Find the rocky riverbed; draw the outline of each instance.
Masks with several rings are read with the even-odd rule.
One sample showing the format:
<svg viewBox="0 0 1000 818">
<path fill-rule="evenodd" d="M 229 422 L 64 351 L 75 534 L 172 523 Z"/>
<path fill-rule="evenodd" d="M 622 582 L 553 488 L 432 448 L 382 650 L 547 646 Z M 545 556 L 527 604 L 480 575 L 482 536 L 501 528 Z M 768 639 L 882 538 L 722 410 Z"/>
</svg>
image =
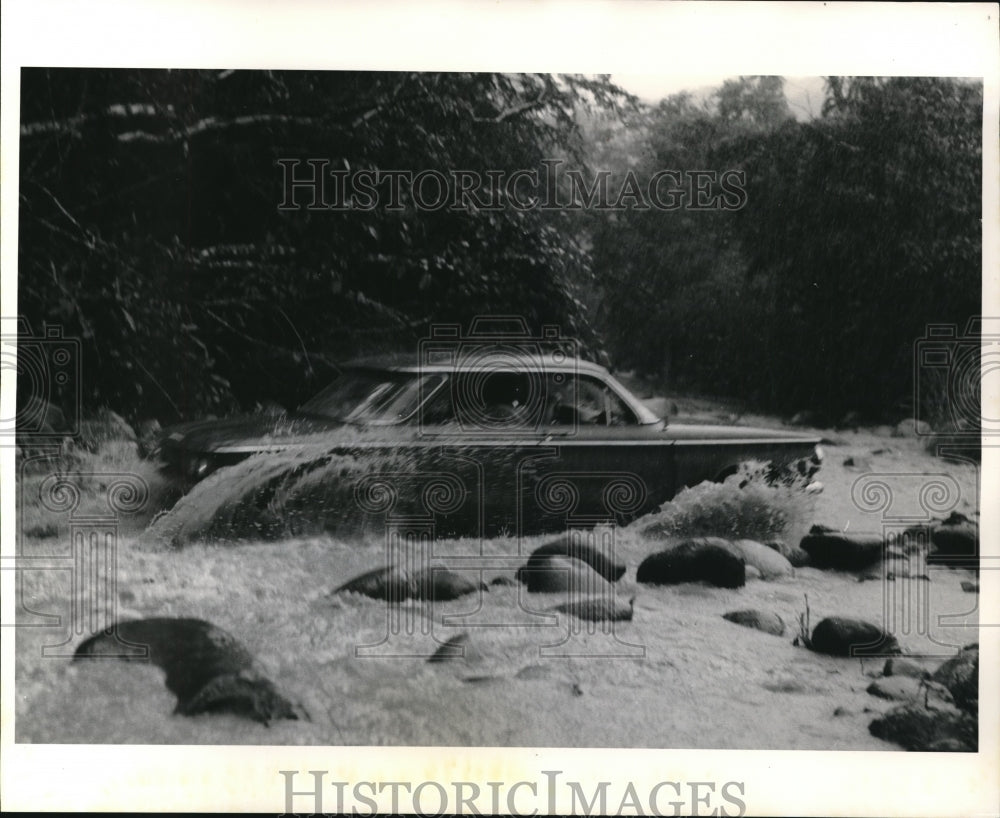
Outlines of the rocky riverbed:
<svg viewBox="0 0 1000 818">
<path fill-rule="evenodd" d="M 608 581 L 607 606 L 582 610 L 560 590 L 531 593 L 516 580 L 516 566 L 550 538 L 457 540 L 435 545 L 435 560 L 463 574 L 455 555 L 482 554 L 495 566 L 467 574 L 472 592 L 448 599 L 411 593 L 395 605 L 357 593 L 333 593 L 347 582 L 388 562 L 384 540 L 298 539 L 269 544 L 195 545 L 174 552 L 131 532 L 119 544 L 116 595 L 118 618 L 180 617 L 202 619 L 227 632 L 245 646 L 262 675 L 310 718 L 275 720 L 270 726 L 227 712 L 181 716 L 160 667 L 115 661 L 79 662 L 42 656 L 42 646 L 65 642 L 68 655 L 85 635 L 57 627 L 17 630 L 17 742 L 576 746 L 772 749 L 903 749 L 898 729 L 869 727 L 901 707 L 965 712 L 945 684 L 885 673 L 886 656 L 844 657 L 810 650 L 801 640 L 800 617 L 810 612 L 810 632 L 826 617 L 856 617 L 888 632 L 913 664 L 930 674 L 978 638 L 979 596 L 975 570 L 932 562 L 906 576 L 888 564 L 848 571 L 797 564 L 789 571 L 761 571 L 744 554 L 745 582 L 724 587 L 694 578 L 666 585 L 636 581 L 640 564 L 666 544 L 641 535 L 636 524 L 614 532 L 615 555 L 627 569 L 621 579 Z M 959 491 L 951 509 L 977 519 L 977 468 L 973 463 L 940 460 L 927 454 L 920 440 L 878 432 L 843 432 L 829 439 L 810 516 L 785 536 L 795 546 L 815 523 L 840 532 L 880 532 L 886 514 L 858 497 L 858 480 L 872 474 L 942 476 Z M 67 614 L 73 591 L 62 572 L 26 572 L 24 603 L 33 612 Z M 26 537 L 24 553 L 51 553 L 60 536 Z M 427 658 L 451 639 L 462 655 L 428 663 Z M 748 626 L 732 614 L 752 611 L 764 627 Z M 38 619 L 22 611 L 22 623 Z"/>
</svg>

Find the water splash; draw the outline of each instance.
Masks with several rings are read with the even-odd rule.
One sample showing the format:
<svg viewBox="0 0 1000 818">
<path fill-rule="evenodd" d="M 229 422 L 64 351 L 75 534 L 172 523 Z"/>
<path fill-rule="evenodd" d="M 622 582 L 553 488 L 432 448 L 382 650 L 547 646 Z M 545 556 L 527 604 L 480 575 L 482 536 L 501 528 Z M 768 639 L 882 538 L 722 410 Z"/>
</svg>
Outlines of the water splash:
<svg viewBox="0 0 1000 818">
<path fill-rule="evenodd" d="M 221 469 L 193 487 L 171 510 L 154 521 L 147 533 L 151 538 L 177 548 L 196 541 L 268 541 L 321 534 L 378 534 L 384 524 L 384 516 L 365 512 L 355 500 L 355 486 L 362 477 L 373 472 L 399 472 L 412 467 L 412 455 L 387 450 L 354 452 L 328 451 L 318 453 L 315 447 L 303 446 L 279 452 L 255 455 L 233 466 Z"/>
</svg>

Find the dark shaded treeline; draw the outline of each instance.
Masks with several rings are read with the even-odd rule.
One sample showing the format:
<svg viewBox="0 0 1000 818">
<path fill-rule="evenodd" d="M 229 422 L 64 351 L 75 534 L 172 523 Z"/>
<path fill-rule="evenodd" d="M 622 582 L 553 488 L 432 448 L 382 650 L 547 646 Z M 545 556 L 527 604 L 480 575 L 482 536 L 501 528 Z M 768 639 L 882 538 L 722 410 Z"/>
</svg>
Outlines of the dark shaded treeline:
<svg viewBox="0 0 1000 818">
<path fill-rule="evenodd" d="M 250 407 L 262 401 L 295 404 L 327 381 L 345 356 L 393 348 L 414 348 L 434 322 L 462 323 L 481 313 L 522 314 L 534 331 L 551 322 L 581 340 L 588 355 L 654 375 L 668 387 L 737 397 L 773 410 L 899 414 L 912 392 L 912 347 L 927 322 L 964 322 L 979 311 L 981 85 L 941 79 L 832 80 L 821 118 L 797 123 L 789 113 L 779 77 L 730 80 L 705 102 L 681 94 L 647 110 L 604 77 L 470 74 L 30 69 L 21 74 L 19 309 L 38 334 L 45 321 L 82 340 L 84 407 L 107 405 L 134 419 L 151 416 L 169 420 Z M 419 208 L 404 194 L 399 210 L 278 209 L 285 195 L 280 159 L 328 160 L 330 170 L 501 171 L 541 169 L 543 159 L 564 159 L 569 167 L 651 176 L 658 168 L 745 171 L 747 203 L 741 210 L 523 210 L 504 197 L 502 208 Z M 55 402 L 71 399 L 53 386 Z"/>
<path fill-rule="evenodd" d="M 495 210 L 420 210 L 407 200 L 402 210 L 337 211 L 308 209 L 278 210 L 285 195 L 280 158 L 328 160 L 332 169 L 474 170 L 537 168 L 542 158 L 581 151 L 574 117 L 583 105 L 617 108 L 630 100 L 603 78 L 520 75 L 88 70 L 26 70 L 22 76 L 19 307 L 39 332 L 42 321 L 59 322 L 84 341 L 84 404 L 105 403 L 131 416 L 187 417 L 267 400 L 293 405 L 330 378 L 336 358 L 397 345 L 414 347 L 433 321 L 466 323 L 479 312 L 520 313 L 535 327 L 552 322 L 596 348 L 595 336 L 572 296 L 572 281 L 589 269 L 564 215 L 505 207 Z"/>
<path fill-rule="evenodd" d="M 737 212 L 625 212 L 610 220 L 595 220 L 594 267 L 598 270 L 605 327 L 619 362 L 660 376 L 675 387 L 731 396 L 779 413 L 810 409 L 825 423 L 835 422 L 850 412 L 873 421 L 919 414 L 944 424 L 953 398 L 943 377 L 933 390 L 921 382 L 920 406 L 914 406 L 914 350 L 929 323 L 955 323 L 959 336 L 981 308 L 981 162 L 982 84 L 938 78 L 831 78 L 821 117 L 800 123 L 790 113 L 777 77 L 728 81 L 706 105 L 682 94 L 663 101 L 649 113 L 643 140 L 632 150 L 644 167 L 729 168 L 745 171 L 747 204 Z"/>
</svg>

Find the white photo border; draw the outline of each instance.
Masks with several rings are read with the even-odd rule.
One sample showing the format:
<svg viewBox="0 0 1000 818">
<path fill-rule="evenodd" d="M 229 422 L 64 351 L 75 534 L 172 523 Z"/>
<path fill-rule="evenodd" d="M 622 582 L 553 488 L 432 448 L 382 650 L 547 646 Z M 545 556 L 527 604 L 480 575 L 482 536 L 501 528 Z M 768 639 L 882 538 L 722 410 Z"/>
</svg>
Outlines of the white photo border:
<svg viewBox="0 0 1000 818">
<path fill-rule="evenodd" d="M 996 4 L 537 2 L 289 2 L 158 1 L 72 2 L 13 0 L 4 4 L 2 32 L 2 181 L 2 315 L 16 315 L 19 70 L 27 66 L 528 71 L 675 75 L 680 78 L 747 74 L 820 75 L 923 75 L 981 77 L 984 84 L 983 315 L 1000 315 L 1000 197 L 997 190 L 1000 63 Z M 278 770 L 330 770 L 329 777 L 347 781 L 544 781 L 543 770 L 561 770 L 566 779 L 632 781 L 640 792 L 659 781 L 743 781 L 748 815 L 995 815 L 1000 798 L 998 737 L 1000 673 L 1000 571 L 983 570 L 981 584 L 981 734 L 978 754 L 647 750 L 586 751 L 551 748 L 194 747 L 14 745 L 13 633 L 4 628 L 2 644 L 2 799 L 6 810 L 284 811 L 284 784 Z M 1000 448 L 983 450 L 981 539 L 985 558 L 1000 558 L 1000 508 L 985 499 L 1000 497 Z M 14 544 L 14 450 L 0 447 L 1 527 L 4 553 Z M 0 397 L 0 417 L 13 417 L 14 384 L 5 376 Z M 13 608 L 12 572 L 6 571 L 0 592 L 6 612 Z M 982 394 L 991 417 L 1000 416 L 1000 394 Z"/>
</svg>

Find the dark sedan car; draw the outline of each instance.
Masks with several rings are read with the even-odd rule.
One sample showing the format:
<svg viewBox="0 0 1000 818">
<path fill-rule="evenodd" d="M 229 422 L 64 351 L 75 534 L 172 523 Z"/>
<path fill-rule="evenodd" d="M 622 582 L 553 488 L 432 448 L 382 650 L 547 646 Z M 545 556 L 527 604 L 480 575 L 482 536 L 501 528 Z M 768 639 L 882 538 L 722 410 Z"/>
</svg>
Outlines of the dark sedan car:
<svg viewBox="0 0 1000 818">
<path fill-rule="evenodd" d="M 612 520 L 625 522 L 658 507 L 683 487 L 726 477 L 743 461 L 757 460 L 814 471 L 820 457 L 817 438 L 770 429 L 727 426 L 666 424 L 599 365 L 557 353 L 549 355 L 488 350 L 467 359 L 430 361 L 388 356 L 351 362 L 333 383 L 295 411 L 278 417 L 252 416 L 187 424 L 167 431 L 160 450 L 167 468 L 191 482 L 255 454 L 296 449 L 314 450 L 318 458 L 331 452 L 407 455 L 412 466 L 405 474 L 397 469 L 384 479 L 400 484 L 409 482 L 412 495 L 424 504 L 417 511 L 437 518 L 450 533 L 551 530 Z M 442 489 L 452 498 L 442 506 L 440 499 Z"/>
</svg>

